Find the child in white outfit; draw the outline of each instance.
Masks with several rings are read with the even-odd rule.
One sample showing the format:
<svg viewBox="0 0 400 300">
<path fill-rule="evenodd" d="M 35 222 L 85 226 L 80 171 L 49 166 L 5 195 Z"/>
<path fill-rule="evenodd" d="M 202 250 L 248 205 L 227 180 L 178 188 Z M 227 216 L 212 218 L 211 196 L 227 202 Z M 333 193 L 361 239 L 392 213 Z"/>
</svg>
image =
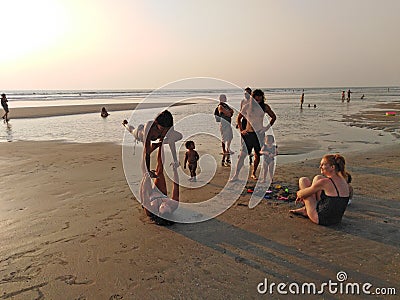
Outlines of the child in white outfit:
<svg viewBox="0 0 400 300">
<path fill-rule="evenodd" d="M 267 176 L 269 172 L 271 183 L 274 172 L 275 162 L 275 157 L 277 154 L 277 146 L 273 143 L 275 142 L 274 137 L 273 135 L 266 135 L 265 138 L 264 144 L 260 152 L 260 154 L 264 156 L 263 161 L 263 170 L 262 182 L 266 182 Z"/>
</svg>

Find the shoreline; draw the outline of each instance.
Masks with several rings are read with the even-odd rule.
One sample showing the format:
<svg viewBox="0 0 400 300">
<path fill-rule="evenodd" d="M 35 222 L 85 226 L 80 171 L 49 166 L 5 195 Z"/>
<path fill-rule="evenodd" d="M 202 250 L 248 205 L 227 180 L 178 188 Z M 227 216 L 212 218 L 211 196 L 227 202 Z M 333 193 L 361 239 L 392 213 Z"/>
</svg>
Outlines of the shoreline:
<svg viewBox="0 0 400 300">
<path fill-rule="evenodd" d="M 175 103 L 162 102 L 152 103 L 125 103 L 91 104 L 62 105 L 56 106 L 25 107 L 10 108 L 10 114 L 9 112 L 10 119 L 38 118 L 45 117 L 72 115 L 92 113 L 100 113 L 102 107 L 106 107 L 108 112 L 135 110 L 140 104 L 140 109 L 146 109 L 162 107 L 169 106 L 173 106 L 188 105 L 196 103 L 192 101 L 185 101 L 187 102 Z"/>
<path fill-rule="evenodd" d="M 318 140 L 313 137 L 306 139 L 297 140 L 293 139 L 285 140 L 277 140 L 279 146 L 277 160 L 278 164 L 288 164 L 320 157 L 323 153 L 337 153 L 358 151 L 371 148 L 376 149 L 382 146 L 388 145 L 387 143 L 365 142 L 360 141 L 353 147 L 346 148 L 344 143 L 336 139 L 341 137 L 337 136 L 331 143 L 320 144 Z M 342 120 L 343 126 L 348 127 L 365 128 L 372 129 L 377 132 L 377 136 L 382 136 L 383 132 L 389 133 L 396 139 L 389 142 L 389 145 L 400 138 L 399 127 L 398 125 L 399 115 L 392 117 L 382 117 L 382 111 L 377 111 L 374 106 L 372 108 L 353 115 L 344 115 Z M 60 116 L 91 113 L 99 113 L 101 106 L 94 103 L 94 105 L 83 105 L 61 106 L 26 108 L 16 108 L 17 116 L 12 117 L 15 113 L 10 117 L 17 119 L 30 118 L 35 119 L 50 116 Z M 107 106 L 109 112 L 125 111 L 127 109 L 135 109 L 139 104 L 122 104 L 120 103 Z M 204 148 L 217 153 L 220 147 L 214 140 L 209 140 L 206 138 L 201 141 Z M 141 109 L 150 108 L 156 108 L 169 103 L 146 103 L 141 105 Z M 194 101 L 188 101 L 175 104 L 173 106 L 186 105 L 198 103 Z M 61 139 L 57 142 L 74 143 L 79 143 L 83 141 L 74 141 Z M 379 104 L 378 107 L 382 109 L 387 109 L 389 104 Z M 12 136 L 9 138 L 5 137 L 4 142 L 12 142 Z M 121 145 L 120 141 L 112 143 L 117 145 Z M 349 138 L 349 134 L 346 130 L 346 137 Z M 396 107 L 400 109 L 400 101 Z M 30 141 L 27 139 L 21 139 L 21 141 Z M 334 141 L 337 143 L 338 147 L 335 147 Z M 394 109 L 391 103 L 390 108 Z M 118 121 L 118 131 L 120 124 Z M 375 125 L 379 121 L 379 126 Z M 96 143 L 101 141 L 93 141 Z M 115 118 L 115 115 L 110 116 Z"/>
</svg>

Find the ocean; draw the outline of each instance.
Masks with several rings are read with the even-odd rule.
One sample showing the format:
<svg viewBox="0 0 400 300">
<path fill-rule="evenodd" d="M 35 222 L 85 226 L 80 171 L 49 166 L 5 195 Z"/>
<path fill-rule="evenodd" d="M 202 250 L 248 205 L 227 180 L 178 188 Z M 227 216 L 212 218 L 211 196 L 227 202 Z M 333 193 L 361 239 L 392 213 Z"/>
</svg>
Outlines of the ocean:
<svg viewBox="0 0 400 300">
<path fill-rule="evenodd" d="M 228 103 L 238 111 L 243 95 L 242 90 L 237 88 L 225 89 L 185 89 L 137 90 L 26 91 L 4 91 L 9 101 L 11 122 L 0 127 L 0 142 L 28 141 L 46 141 L 53 140 L 67 142 L 87 143 L 108 142 L 123 145 L 124 139 L 133 142 L 120 123 L 127 118 L 134 126 L 154 118 L 161 110 L 168 108 L 173 114 L 177 129 L 183 132 L 185 138 L 195 139 L 196 134 L 205 133 L 219 137 L 219 124 L 214 121 L 213 112 L 218 102 L 218 97 L 222 92 L 228 96 Z M 305 100 L 302 111 L 299 107 L 302 88 L 263 88 L 267 101 L 278 117 L 273 129 L 277 144 L 289 150 L 281 151 L 279 159 L 288 162 L 306 158 L 317 157 L 326 152 L 340 152 L 366 149 L 375 146 L 398 143 L 398 139 L 393 134 L 383 131 L 352 127 L 343 121 L 344 117 L 367 110 L 380 103 L 389 103 L 400 100 L 400 87 L 367 87 L 363 88 L 352 88 L 351 103 L 341 102 L 341 92 L 349 88 L 304 88 Z M 35 107 L 69 105 L 96 104 L 104 106 L 115 103 L 166 103 L 174 103 L 188 99 L 198 104 L 147 109 L 137 109 L 133 111 L 110 111 L 110 116 L 104 119 L 97 113 L 36 118 L 12 119 L 12 109 L 19 107 Z M 237 130 L 232 145 L 233 150 L 238 151 L 241 145 Z M 301 140 L 303 149 L 295 149 Z"/>
</svg>

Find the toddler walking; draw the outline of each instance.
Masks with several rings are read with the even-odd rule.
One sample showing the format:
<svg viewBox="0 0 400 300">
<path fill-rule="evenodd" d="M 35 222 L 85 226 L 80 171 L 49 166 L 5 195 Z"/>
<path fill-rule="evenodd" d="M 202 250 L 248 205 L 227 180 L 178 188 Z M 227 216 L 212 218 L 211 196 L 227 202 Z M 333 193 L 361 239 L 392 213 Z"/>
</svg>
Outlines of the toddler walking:
<svg viewBox="0 0 400 300">
<path fill-rule="evenodd" d="M 191 179 L 190 177 L 189 181 L 196 182 L 196 177 L 197 161 L 199 160 L 199 156 L 197 152 L 196 150 L 195 152 L 195 143 L 192 141 L 186 141 L 185 146 L 187 150 L 185 153 L 184 165 L 184 169 L 186 169 L 186 165 L 188 162 L 188 167 L 190 171 Z"/>
</svg>

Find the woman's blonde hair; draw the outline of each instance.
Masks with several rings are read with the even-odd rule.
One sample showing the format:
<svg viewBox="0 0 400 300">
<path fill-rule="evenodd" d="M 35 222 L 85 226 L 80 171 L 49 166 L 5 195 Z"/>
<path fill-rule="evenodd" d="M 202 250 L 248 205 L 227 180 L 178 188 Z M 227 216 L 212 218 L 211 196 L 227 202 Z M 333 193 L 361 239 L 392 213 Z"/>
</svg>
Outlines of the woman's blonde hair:
<svg viewBox="0 0 400 300">
<path fill-rule="evenodd" d="M 341 173 L 341 174 L 348 182 L 349 178 L 351 182 L 351 175 L 346 171 L 345 166 L 345 159 L 342 155 L 338 154 L 328 154 L 323 157 L 330 165 L 335 166 L 335 169 L 337 173 Z"/>
</svg>

